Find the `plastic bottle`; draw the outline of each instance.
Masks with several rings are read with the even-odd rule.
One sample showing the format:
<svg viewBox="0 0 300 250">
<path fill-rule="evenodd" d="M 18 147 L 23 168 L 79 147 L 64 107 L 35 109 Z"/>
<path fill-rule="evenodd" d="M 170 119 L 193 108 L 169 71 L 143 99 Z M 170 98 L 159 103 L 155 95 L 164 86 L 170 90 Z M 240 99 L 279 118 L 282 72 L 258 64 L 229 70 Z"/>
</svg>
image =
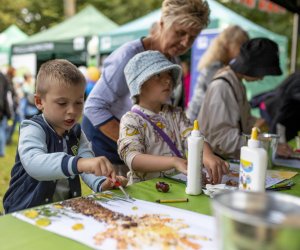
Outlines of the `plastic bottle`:
<svg viewBox="0 0 300 250">
<path fill-rule="evenodd" d="M 190 136 L 188 138 L 188 158 L 187 177 L 187 181 L 186 194 L 193 195 L 197 195 L 201 194 L 202 190 L 202 164 L 203 146 L 204 140 L 203 136 L 201 136 L 199 128 L 198 122 L 196 119 L 194 122 L 194 126 Z"/>
<path fill-rule="evenodd" d="M 260 147 L 260 143 L 258 139 L 258 130 L 255 126 L 252 130 L 251 137 L 248 141 L 248 146 L 244 146 L 241 148 L 240 161 L 239 189 L 244 190 L 250 191 L 265 192 L 265 186 L 266 172 L 268 161 L 267 153 L 265 149 Z"/>
</svg>

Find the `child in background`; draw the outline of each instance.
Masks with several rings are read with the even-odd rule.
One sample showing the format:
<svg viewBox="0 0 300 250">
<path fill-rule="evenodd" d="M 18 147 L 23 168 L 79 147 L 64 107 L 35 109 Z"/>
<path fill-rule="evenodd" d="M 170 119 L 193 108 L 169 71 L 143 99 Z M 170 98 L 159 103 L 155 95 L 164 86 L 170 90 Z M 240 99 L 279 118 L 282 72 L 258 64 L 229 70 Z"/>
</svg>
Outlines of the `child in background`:
<svg viewBox="0 0 300 250">
<path fill-rule="evenodd" d="M 20 135 L 15 164 L 11 173 L 11 179 L 9 188 L 4 197 L 4 207 L 6 212 L 13 212 L 19 210 L 52 202 L 63 200 L 81 195 L 81 189 L 79 175 L 90 188 L 96 192 L 102 191 L 113 187 L 116 180 L 117 179 L 126 185 L 127 181 L 124 177 L 119 177 L 115 175 L 111 163 L 104 157 L 97 157 L 95 158 L 85 135 L 77 123 L 81 116 L 84 102 L 85 79 L 81 72 L 72 64 L 65 60 L 54 60 L 46 62 L 42 65 L 38 74 L 37 79 L 35 99 L 35 105 L 43 113 L 40 115 L 35 115 L 32 119 L 23 121 L 20 128 Z M 103 176 L 111 176 L 111 178 L 107 178 Z"/>
<path fill-rule="evenodd" d="M 126 79 L 134 105 L 131 110 L 122 117 L 120 124 L 120 136 L 118 142 L 118 151 L 121 158 L 128 166 L 130 170 L 129 175 L 129 183 L 137 182 L 157 177 L 161 177 L 164 173 L 171 174 L 176 170 L 183 173 L 187 174 L 187 161 L 184 156 L 187 149 L 186 138 L 189 136 L 193 126 L 187 118 L 181 108 L 176 108 L 166 104 L 170 99 L 173 89 L 180 81 L 182 72 L 180 66 L 172 63 L 162 54 L 157 51 L 146 51 L 138 54 L 131 59 L 126 66 L 124 71 Z M 228 169 L 228 164 L 217 156 L 213 154 L 208 143 L 206 141 L 204 145 L 203 161 L 209 175 L 212 183 L 220 183 L 223 174 L 227 173 Z M 158 133 L 154 126 L 159 127 L 169 138 L 174 145 L 172 149 L 163 137 Z"/>
</svg>

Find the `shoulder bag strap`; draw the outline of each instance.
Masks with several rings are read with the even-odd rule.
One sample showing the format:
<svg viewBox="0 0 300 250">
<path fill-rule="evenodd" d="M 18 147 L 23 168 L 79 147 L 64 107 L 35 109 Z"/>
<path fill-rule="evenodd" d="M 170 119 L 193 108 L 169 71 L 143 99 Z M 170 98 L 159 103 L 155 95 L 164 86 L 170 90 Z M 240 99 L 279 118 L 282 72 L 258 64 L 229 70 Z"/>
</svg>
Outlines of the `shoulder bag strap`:
<svg viewBox="0 0 300 250">
<path fill-rule="evenodd" d="M 218 80 L 223 80 L 228 84 L 231 89 L 237 103 L 238 103 L 238 99 L 235 91 L 234 90 L 234 89 L 231 83 L 227 78 L 223 77 L 216 77 L 218 78 L 214 78 L 213 81 Z M 240 133 L 243 133 L 242 125 L 241 121 L 241 117 L 238 122 L 239 124 Z"/>
<path fill-rule="evenodd" d="M 132 109 L 132 113 L 133 112 L 139 115 L 149 122 L 153 127 L 159 134 L 164 140 L 168 145 L 173 152 L 174 152 L 176 156 L 182 158 L 182 156 L 181 154 L 175 145 L 167 134 L 154 123 L 152 122 L 148 116 L 141 111 L 137 109 Z"/>
</svg>

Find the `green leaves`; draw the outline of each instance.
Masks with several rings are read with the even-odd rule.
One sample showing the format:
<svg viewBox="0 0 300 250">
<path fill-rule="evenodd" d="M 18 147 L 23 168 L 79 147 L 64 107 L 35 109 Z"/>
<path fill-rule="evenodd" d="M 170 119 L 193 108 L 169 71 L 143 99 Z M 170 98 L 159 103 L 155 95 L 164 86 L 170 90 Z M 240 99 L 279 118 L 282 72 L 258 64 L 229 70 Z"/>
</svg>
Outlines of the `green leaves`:
<svg viewBox="0 0 300 250">
<path fill-rule="evenodd" d="M 64 14 L 64 5 L 62 0 L 17 0 L 13 1 L 9 0 L 1 0 L 0 11 L 1 20 L 0 25 L 0 33 L 2 31 L 12 24 L 16 24 L 20 29 L 29 35 L 31 35 L 53 26 L 61 22 L 65 19 Z M 93 5 L 100 11 L 109 18 L 119 24 L 123 24 L 129 21 L 133 20 L 150 12 L 153 10 L 161 7 L 161 0 L 108 0 L 110 1 L 104 0 L 77 0 L 76 12 L 78 12 L 89 4 Z"/>
</svg>

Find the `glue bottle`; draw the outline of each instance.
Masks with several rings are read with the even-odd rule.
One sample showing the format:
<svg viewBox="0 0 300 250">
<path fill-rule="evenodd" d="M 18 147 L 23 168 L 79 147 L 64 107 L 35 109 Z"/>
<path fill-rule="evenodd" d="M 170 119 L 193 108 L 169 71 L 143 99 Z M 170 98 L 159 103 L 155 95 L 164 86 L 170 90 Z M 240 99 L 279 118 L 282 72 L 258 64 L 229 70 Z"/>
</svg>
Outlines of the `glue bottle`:
<svg viewBox="0 0 300 250">
<path fill-rule="evenodd" d="M 200 132 L 198 122 L 196 119 L 194 122 L 194 126 L 190 136 L 188 138 L 188 158 L 187 175 L 187 179 L 186 194 L 193 195 L 197 195 L 201 194 L 202 190 L 202 163 L 203 149 L 204 139 Z"/>
<path fill-rule="evenodd" d="M 267 153 L 265 149 L 260 147 L 260 143 L 258 139 L 258 130 L 255 126 L 252 130 L 251 137 L 248 141 L 248 145 L 241 148 L 240 161 L 239 189 L 243 190 L 261 192 L 265 192 L 265 185 L 266 173 L 268 161 Z"/>
</svg>

